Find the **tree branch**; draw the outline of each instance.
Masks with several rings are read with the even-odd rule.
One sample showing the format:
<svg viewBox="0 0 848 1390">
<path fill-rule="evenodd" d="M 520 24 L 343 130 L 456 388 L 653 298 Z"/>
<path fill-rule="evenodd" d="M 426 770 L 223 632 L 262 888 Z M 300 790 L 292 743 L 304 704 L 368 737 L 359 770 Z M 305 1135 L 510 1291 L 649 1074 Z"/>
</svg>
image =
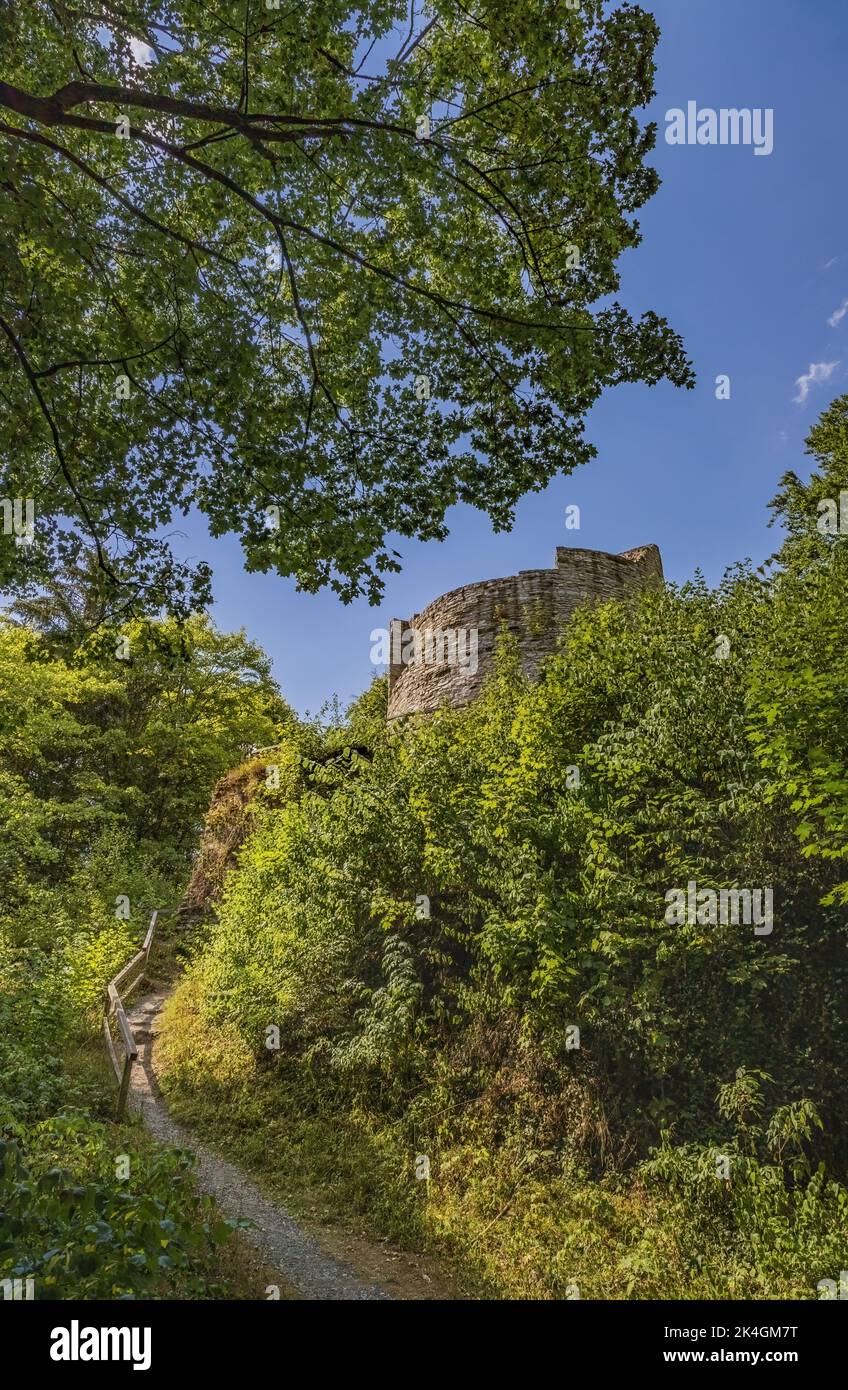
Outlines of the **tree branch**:
<svg viewBox="0 0 848 1390">
<path fill-rule="evenodd" d="M 162 234 L 180 242 L 187 247 L 223 261 L 233 268 L 238 269 L 238 262 L 218 250 L 192 239 L 176 229 L 167 226 L 151 216 L 131 202 L 86 162 L 66 147 L 36 132 L 20 129 L 0 120 L 0 130 L 18 139 L 42 145 L 65 157 L 108 193 L 126 210 Z"/>
<path fill-rule="evenodd" d="M 22 345 L 9 324 L 0 315 L 0 327 L 11 345 L 22 367 L 31 389 L 50 430 L 56 455 L 61 471 L 87 525 L 96 549 L 99 566 L 116 585 L 120 582 L 109 565 L 92 517 L 85 499 L 76 484 L 68 466 L 58 429 Z"/>
<path fill-rule="evenodd" d="M 150 347 L 131 354 L 126 354 L 116 358 L 98 358 L 69 360 L 60 362 L 34 372 L 34 376 L 38 379 L 54 375 L 60 371 L 77 367 L 104 366 L 124 365 L 128 361 L 152 355 L 173 341 L 179 330 L 175 329 L 163 339 Z"/>
</svg>

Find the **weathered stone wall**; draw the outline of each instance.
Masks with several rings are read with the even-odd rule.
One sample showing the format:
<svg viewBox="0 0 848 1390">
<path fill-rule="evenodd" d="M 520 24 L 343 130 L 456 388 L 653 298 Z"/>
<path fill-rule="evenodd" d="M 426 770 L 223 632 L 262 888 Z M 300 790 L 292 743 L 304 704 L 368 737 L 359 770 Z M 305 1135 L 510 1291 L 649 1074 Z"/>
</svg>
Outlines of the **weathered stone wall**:
<svg viewBox="0 0 848 1390">
<path fill-rule="evenodd" d="M 392 619 L 388 718 L 414 712 L 432 712 L 445 702 L 458 708 L 476 696 L 491 667 L 496 636 L 503 623 L 518 637 L 524 669 L 534 676 L 543 658 L 554 650 L 559 632 L 577 605 L 589 599 L 607 600 L 663 580 L 661 556 L 656 545 L 648 545 L 616 555 L 569 547 L 557 547 L 554 569 L 522 571 L 518 575 L 463 586 L 437 598 L 409 620 Z M 439 634 L 461 634 L 454 651 L 449 652 Z M 476 663 L 472 635 L 476 638 Z"/>
</svg>

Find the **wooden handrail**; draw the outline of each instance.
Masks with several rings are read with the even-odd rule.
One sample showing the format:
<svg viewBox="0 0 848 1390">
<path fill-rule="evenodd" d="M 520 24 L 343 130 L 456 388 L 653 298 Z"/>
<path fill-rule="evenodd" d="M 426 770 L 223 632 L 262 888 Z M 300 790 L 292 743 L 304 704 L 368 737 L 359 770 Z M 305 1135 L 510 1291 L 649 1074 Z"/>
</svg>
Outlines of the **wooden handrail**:
<svg viewBox="0 0 848 1390">
<path fill-rule="evenodd" d="M 119 985 L 122 983 L 124 978 L 143 960 L 146 964 L 149 953 L 149 949 L 142 948 L 119 973 L 115 975 L 110 983 L 107 987 L 107 990 L 114 990 L 117 995 Z"/>
<path fill-rule="evenodd" d="M 145 975 L 158 918 L 162 913 L 179 912 L 178 909 L 157 909 L 153 911 L 141 950 L 120 970 L 106 986 L 105 993 L 103 1028 L 108 1051 L 119 1083 L 119 1092 L 116 1114 L 118 1122 L 123 1118 L 129 1086 L 132 1066 L 138 1057 L 138 1048 L 124 1008 L 124 1001 L 140 982 Z M 112 1035 L 110 1019 L 113 1015 L 116 1020 L 124 1050 L 124 1060 L 121 1066 Z M 125 989 L 122 996 L 119 988 L 128 975 L 139 965 L 141 970 Z"/>
</svg>

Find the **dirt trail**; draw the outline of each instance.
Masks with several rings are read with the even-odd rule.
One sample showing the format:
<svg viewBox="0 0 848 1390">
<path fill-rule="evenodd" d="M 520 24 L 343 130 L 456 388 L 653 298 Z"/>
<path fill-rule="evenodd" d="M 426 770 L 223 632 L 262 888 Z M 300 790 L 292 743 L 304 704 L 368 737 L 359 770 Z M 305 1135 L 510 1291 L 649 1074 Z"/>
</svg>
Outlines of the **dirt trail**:
<svg viewBox="0 0 848 1390">
<path fill-rule="evenodd" d="M 157 1017 L 168 993 L 161 991 L 144 997 L 127 1015 L 139 1046 L 139 1059 L 133 1069 L 129 1103 L 156 1139 L 193 1150 L 198 1160 L 198 1183 L 203 1191 L 212 1195 L 225 1216 L 250 1220 L 254 1225 L 244 1230 L 243 1236 L 258 1250 L 265 1261 L 279 1271 L 285 1284 L 292 1287 L 301 1298 L 312 1300 L 388 1300 L 393 1296 L 376 1283 L 363 1282 L 353 1267 L 335 1258 L 284 1209 L 268 1200 L 238 1166 L 221 1159 L 170 1116 L 156 1082 L 152 1056 Z"/>
</svg>

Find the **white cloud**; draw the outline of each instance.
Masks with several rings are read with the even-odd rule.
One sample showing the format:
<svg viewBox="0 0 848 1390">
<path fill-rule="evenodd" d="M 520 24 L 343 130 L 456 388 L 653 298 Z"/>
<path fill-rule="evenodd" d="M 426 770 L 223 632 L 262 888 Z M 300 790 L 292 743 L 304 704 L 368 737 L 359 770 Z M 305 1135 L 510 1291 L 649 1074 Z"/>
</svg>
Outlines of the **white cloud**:
<svg viewBox="0 0 848 1390">
<path fill-rule="evenodd" d="M 130 41 L 130 47 L 134 60 L 139 66 L 146 67 L 151 65 L 155 60 L 155 53 L 152 47 L 141 40 L 131 36 Z"/>
<path fill-rule="evenodd" d="M 834 256 L 829 259 L 822 267 L 822 271 L 825 272 L 834 266 L 838 262 L 839 258 L 838 256 Z"/>
<path fill-rule="evenodd" d="M 798 393 L 794 398 L 795 403 L 804 405 L 809 395 L 811 386 L 824 383 L 829 380 L 836 368 L 840 365 L 840 361 L 811 363 L 807 372 L 798 377 L 795 383 L 798 388 Z"/>
<path fill-rule="evenodd" d="M 848 312 L 848 299 L 845 299 L 842 304 L 832 315 L 827 321 L 830 328 L 836 328 Z"/>
</svg>

